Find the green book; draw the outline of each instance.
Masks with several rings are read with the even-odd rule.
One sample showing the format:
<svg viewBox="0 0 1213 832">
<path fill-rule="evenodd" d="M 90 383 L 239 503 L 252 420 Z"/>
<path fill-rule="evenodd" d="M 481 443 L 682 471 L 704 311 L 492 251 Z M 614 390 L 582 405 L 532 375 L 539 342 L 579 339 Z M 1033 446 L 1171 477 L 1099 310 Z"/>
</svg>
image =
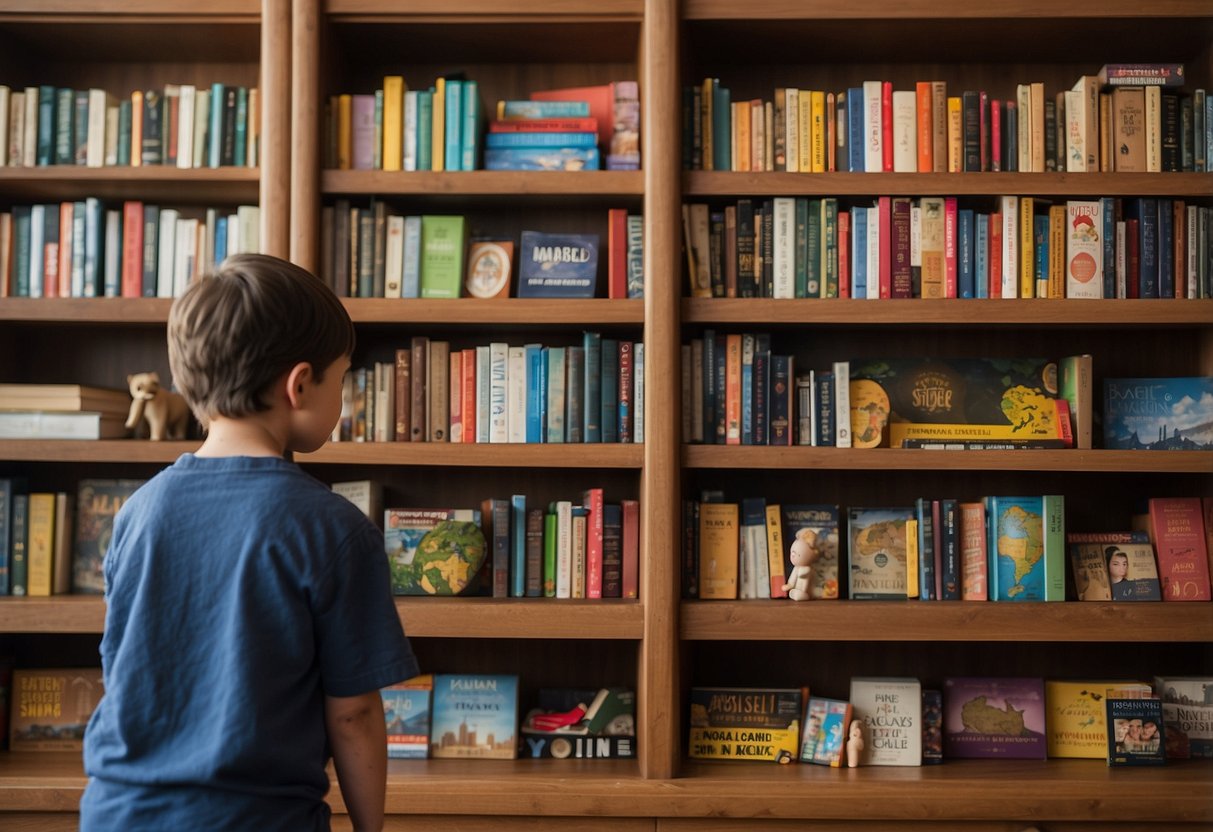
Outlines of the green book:
<svg viewBox="0 0 1213 832">
<path fill-rule="evenodd" d="M 806 260 L 807 277 L 806 286 L 806 297 L 813 298 L 822 297 L 822 272 L 821 268 L 822 236 L 822 215 L 820 199 L 809 199 L 807 209 L 807 227 Z"/>
<path fill-rule="evenodd" d="M 798 197 L 795 201 L 794 278 L 794 298 L 807 298 L 808 209 L 808 199 Z"/>
<path fill-rule="evenodd" d="M 417 163 L 415 168 L 419 171 L 428 171 L 432 169 L 433 89 L 418 91 L 417 100 L 416 155 Z"/>
<path fill-rule="evenodd" d="M 443 216 L 427 215 L 422 217 L 421 228 L 421 250 L 420 293 L 422 298 L 459 298 L 463 277 L 465 238 L 465 218 L 461 216 Z"/>
<path fill-rule="evenodd" d="M 18 494 L 13 496 L 11 524 L 12 536 L 11 540 L 10 593 L 14 596 L 26 596 L 28 587 L 28 567 L 27 552 L 28 530 L 28 494 Z"/>
<path fill-rule="evenodd" d="M 131 160 L 132 102 L 128 99 L 120 102 L 119 107 L 119 117 L 117 143 L 117 165 L 122 166 L 130 166 Z"/>
<path fill-rule="evenodd" d="M 557 525 L 557 517 L 554 503 L 544 517 L 543 564 L 543 596 L 548 597 L 555 597 L 556 593 L 557 551 L 558 540 Z"/>
<path fill-rule="evenodd" d="M 1065 601 L 1066 548 L 1065 543 L 1065 495 L 1043 495 L 1044 546 L 1045 588 L 1044 601 Z"/>
</svg>

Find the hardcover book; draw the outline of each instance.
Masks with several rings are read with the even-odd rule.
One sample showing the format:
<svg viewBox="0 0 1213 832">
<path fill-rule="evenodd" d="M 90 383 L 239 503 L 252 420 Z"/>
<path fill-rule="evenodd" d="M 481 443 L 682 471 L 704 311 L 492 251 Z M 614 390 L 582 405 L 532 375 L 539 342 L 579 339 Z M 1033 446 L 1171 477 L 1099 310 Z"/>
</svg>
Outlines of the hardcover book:
<svg viewBox="0 0 1213 832">
<path fill-rule="evenodd" d="M 791 575 L 793 567 L 789 557 L 790 546 L 800 531 L 806 528 L 816 533 L 816 544 L 822 556 L 813 564 L 809 591 L 812 599 L 836 599 L 840 598 L 839 581 L 839 507 L 835 505 L 807 505 L 794 504 L 781 506 L 781 525 L 780 536 L 783 542 L 784 575 Z"/>
<path fill-rule="evenodd" d="M 848 510 L 849 567 L 849 598 L 854 599 L 905 599 L 907 588 L 906 523 L 915 515 L 914 508 L 864 508 L 854 507 Z"/>
<path fill-rule="evenodd" d="M 1213 758 L 1213 677 L 1169 677 L 1155 676 L 1154 681 L 1154 691 L 1162 703 L 1162 710 L 1166 733 L 1166 756 L 1170 759 L 1203 758 Z"/>
<path fill-rule="evenodd" d="M 810 697 L 805 709 L 800 756 L 800 761 L 835 767 L 841 766 L 845 740 L 852 715 L 851 704 L 846 701 L 821 697 Z"/>
<path fill-rule="evenodd" d="M 385 548 L 391 569 L 393 592 L 398 595 L 457 595 L 466 589 L 483 564 L 487 546 L 479 525 L 481 512 L 472 510 L 438 509 L 387 509 L 384 516 Z"/>
<path fill-rule="evenodd" d="M 420 297 L 425 298 L 459 298 L 464 274 L 464 258 L 465 218 L 461 216 L 440 216 L 429 215 L 421 217 L 420 267 Z"/>
<path fill-rule="evenodd" d="M 689 757 L 699 759 L 744 759 L 786 763 L 796 760 L 799 749 L 801 704 L 801 691 L 796 689 L 732 688 L 696 688 L 691 689 Z"/>
<path fill-rule="evenodd" d="M 1042 680 L 1037 678 L 956 677 L 946 679 L 944 688 L 945 714 L 944 740 L 945 756 L 959 758 L 995 758 L 1044 759 L 1047 751 L 1046 738 L 1045 700 Z"/>
<path fill-rule="evenodd" d="M 854 718 L 863 722 L 865 740 L 860 765 L 919 766 L 922 761 L 922 698 L 921 685 L 917 679 L 896 677 L 855 677 L 851 679 L 850 700 Z"/>
<path fill-rule="evenodd" d="M 85 728 L 103 693 L 101 668 L 47 669 L 31 669 L 17 668 L 12 672 L 12 708 L 9 751 L 81 751 Z"/>
<path fill-rule="evenodd" d="M 1184 378 L 1109 378 L 1104 380 L 1104 447 L 1108 449 L 1135 450 L 1213 450 L 1213 377 L 1188 377 Z"/>
<path fill-rule="evenodd" d="M 115 515 L 125 502 L 144 481 L 115 479 L 86 479 L 79 482 L 76 504 L 77 508 L 74 557 L 72 575 L 72 593 L 99 594 L 104 593 L 103 559 L 109 545 Z"/>
<path fill-rule="evenodd" d="M 1106 721 L 1111 727 L 1107 740 L 1107 762 L 1109 766 L 1163 765 L 1166 761 L 1164 720 L 1161 701 L 1151 698 L 1116 698 L 1109 696 L 1106 701 Z"/>
<path fill-rule="evenodd" d="M 519 252 L 519 276 L 518 297 L 593 298 L 596 293 L 599 236 L 595 234 L 549 234 L 531 231 L 522 231 Z"/>
<path fill-rule="evenodd" d="M 1163 598 L 1167 601 L 1209 601 L 1211 594 L 1208 552 L 1200 499 L 1196 498 L 1151 498 L 1148 504 L 1148 533 L 1156 554 Z"/>
<path fill-rule="evenodd" d="M 516 742 L 518 715 L 518 677 L 513 675 L 439 674 L 434 677 L 432 725 L 430 739 L 431 758 L 478 758 L 513 759 L 517 756 Z"/>
<path fill-rule="evenodd" d="M 386 728 L 388 757 L 394 759 L 424 759 L 428 757 L 430 730 L 430 702 L 433 685 L 433 675 L 425 674 L 381 689 Z"/>
<path fill-rule="evenodd" d="M 1052 758 L 1073 758 L 1106 759 L 1108 743 L 1106 699 L 1108 689 L 1117 689 L 1137 683 L 1127 680 L 1085 680 L 1079 681 L 1045 680 L 1045 693 L 1047 736 L 1047 755 Z"/>
<path fill-rule="evenodd" d="M 1041 497 L 988 497 L 988 508 L 990 543 L 990 599 L 997 601 L 1046 601 L 1045 587 L 1044 502 Z"/>
<path fill-rule="evenodd" d="M 943 696 L 941 690 L 922 690 L 922 699 L 923 723 L 922 728 L 922 749 L 923 765 L 943 763 Z"/>
</svg>

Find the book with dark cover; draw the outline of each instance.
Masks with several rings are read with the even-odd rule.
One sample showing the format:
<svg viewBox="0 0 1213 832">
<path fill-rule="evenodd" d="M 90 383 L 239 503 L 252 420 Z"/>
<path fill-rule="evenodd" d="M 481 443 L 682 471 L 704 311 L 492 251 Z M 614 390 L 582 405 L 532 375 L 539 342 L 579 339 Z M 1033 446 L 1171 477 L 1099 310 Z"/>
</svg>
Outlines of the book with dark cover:
<svg viewBox="0 0 1213 832">
<path fill-rule="evenodd" d="M 519 274 L 518 297 L 578 298 L 593 298 L 596 293 L 599 237 L 595 234 L 551 234 L 524 230 L 521 235 L 518 270 Z"/>
<path fill-rule="evenodd" d="M 797 758 L 799 750 L 801 707 L 801 693 L 800 689 L 764 688 L 694 687 L 691 691 L 689 714 L 689 757 L 696 759 L 738 759 L 779 762 L 791 762 Z"/>
<path fill-rule="evenodd" d="M 1043 680 L 1036 678 L 960 677 L 946 679 L 944 683 L 944 753 L 947 758 L 975 758 L 1046 759 L 1045 706 Z"/>
<path fill-rule="evenodd" d="M 1104 384 L 1103 420 L 1104 448 L 1122 450 L 1213 450 L 1213 377 L 1105 378 Z"/>
<path fill-rule="evenodd" d="M 1157 698 L 1120 698 L 1109 696 L 1105 701 L 1106 709 L 1108 744 L 1107 762 L 1109 766 L 1128 766 L 1161 765 L 1166 763 L 1164 722 L 1162 704 Z"/>
<path fill-rule="evenodd" d="M 127 499 L 143 484 L 143 480 L 119 479 L 84 479 L 79 482 L 76 504 L 75 543 L 71 588 L 73 593 L 100 594 L 104 592 L 103 559 L 109 546 L 115 516 Z"/>
</svg>

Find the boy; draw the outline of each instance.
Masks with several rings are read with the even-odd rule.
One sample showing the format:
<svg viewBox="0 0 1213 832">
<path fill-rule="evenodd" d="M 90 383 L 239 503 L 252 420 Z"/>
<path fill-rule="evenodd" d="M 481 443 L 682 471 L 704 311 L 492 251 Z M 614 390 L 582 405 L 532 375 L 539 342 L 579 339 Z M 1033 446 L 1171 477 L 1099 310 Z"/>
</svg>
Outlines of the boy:
<svg viewBox="0 0 1213 832">
<path fill-rule="evenodd" d="M 266 255 L 232 256 L 212 275 L 197 281 L 173 304 L 167 328 L 173 379 L 208 433 L 197 453 L 184 455 L 133 495 L 117 516 L 105 564 L 107 615 L 101 649 L 106 692 L 86 730 L 84 762 L 90 780 L 81 804 L 81 829 L 328 830 L 326 761 L 331 753 L 354 829 L 382 828 L 386 773 L 385 729 L 379 688 L 415 675 L 418 668 L 393 604 L 382 535 L 357 509 L 284 458 L 289 451 L 312 452 L 326 441 L 340 415 L 342 382 L 354 345 L 354 327 L 340 302 L 316 277 L 289 263 Z"/>
</svg>

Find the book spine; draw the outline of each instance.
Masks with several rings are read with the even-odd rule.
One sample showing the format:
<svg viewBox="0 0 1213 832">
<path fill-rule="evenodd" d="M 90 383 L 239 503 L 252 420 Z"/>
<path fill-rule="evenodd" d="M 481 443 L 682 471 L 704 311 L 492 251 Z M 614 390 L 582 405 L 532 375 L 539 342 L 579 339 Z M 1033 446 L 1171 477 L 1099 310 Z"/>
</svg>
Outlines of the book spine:
<svg viewBox="0 0 1213 832">
<path fill-rule="evenodd" d="M 525 597 L 527 593 L 527 571 L 526 567 L 527 555 L 527 502 L 526 495 L 513 495 L 510 504 L 510 547 L 509 570 L 509 597 Z"/>
</svg>

